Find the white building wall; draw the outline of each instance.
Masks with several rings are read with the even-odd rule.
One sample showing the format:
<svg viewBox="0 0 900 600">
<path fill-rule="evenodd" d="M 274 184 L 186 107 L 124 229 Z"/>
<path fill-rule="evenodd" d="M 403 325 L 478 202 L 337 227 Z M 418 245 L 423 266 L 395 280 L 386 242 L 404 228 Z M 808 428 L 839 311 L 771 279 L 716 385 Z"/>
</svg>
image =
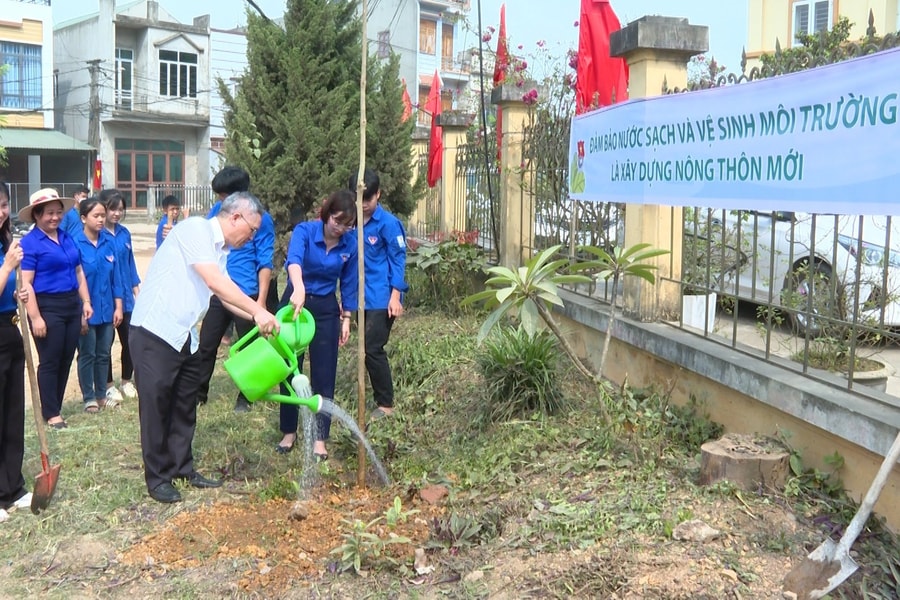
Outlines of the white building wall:
<svg viewBox="0 0 900 600">
<path fill-rule="evenodd" d="M 215 137 L 225 137 L 224 118 L 225 108 L 221 97 L 218 91 L 218 79 L 222 80 L 233 95 L 236 91 L 239 79 L 247 69 L 247 41 L 245 33 L 240 30 L 222 30 L 212 29 L 210 39 L 210 89 L 210 136 Z"/>
</svg>

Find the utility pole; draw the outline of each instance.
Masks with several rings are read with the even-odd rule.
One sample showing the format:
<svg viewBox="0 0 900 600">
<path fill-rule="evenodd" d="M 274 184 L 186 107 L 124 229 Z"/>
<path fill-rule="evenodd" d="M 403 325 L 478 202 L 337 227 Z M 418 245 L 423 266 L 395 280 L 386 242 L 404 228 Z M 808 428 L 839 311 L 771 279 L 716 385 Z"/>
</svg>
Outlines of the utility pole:
<svg viewBox="0 0 900 600">
<path fill-rule="evenodd" d="M 88 139 L 88 143 L 99 152 L 100 138 L 100 107 L 99 88 L 100 58 L 87 61 L 90 77 L 89 124 Z"/>
</svg>

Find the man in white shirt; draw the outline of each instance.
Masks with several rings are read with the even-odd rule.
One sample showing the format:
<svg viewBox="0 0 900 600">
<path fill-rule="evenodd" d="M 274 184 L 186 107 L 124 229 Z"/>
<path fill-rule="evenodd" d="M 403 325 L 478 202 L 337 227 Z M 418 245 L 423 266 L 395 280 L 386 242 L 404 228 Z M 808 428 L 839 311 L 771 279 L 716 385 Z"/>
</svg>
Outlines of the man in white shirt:
<svg viewBox="0 0 900 600">
<path fill-rule="evenodd" d="M 179 502 L 182 496 L 172 483 L 181 480 L 196 488 L 220 487 L 221 481 L 205 478 L 195 470 L 191 448 L 196 422 L 196 398 L 201 380 L 198 348 L 199 342 L 198 325 L 207 311 L 211 295 L 215 294 L 233 312 L 253 321 L 265 336 L 278 329 L 275 317 L 240 290 L 227 275 L 226 262 L 229 247 L 237 248 L 249 241 L 259 228 L 264 210 L 258 199 L 248 192 L 237 192 L 223 200 L 219 214 L 211 219 L 191 216 L 170 232 L 168 241 L 160 247 L 151 262 L 132 314 L 129 344 L 135 368 L 135 381 L 138 392 L 141 442 L 146 482 L 150 497 L 162 503 Z"/>
</svg>

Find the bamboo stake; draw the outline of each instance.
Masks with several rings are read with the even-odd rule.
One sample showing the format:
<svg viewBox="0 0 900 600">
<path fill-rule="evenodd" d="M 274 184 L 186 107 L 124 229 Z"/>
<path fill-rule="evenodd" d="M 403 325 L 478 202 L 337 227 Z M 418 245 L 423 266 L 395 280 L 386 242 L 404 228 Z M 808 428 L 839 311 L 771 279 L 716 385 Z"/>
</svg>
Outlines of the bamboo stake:
<svg viewBox="0 0 900 600">
<path fill-rule="evenodd" d="M 360 152 L 356 194 L 357 224 L 358 276 L 358 374 L 358 390 L 357 421 L 361 431 L 365 431 L 366 413 L 365 354 L 365 271 L 362 197 L 365 188 L 364 177 L 366 154 L 366 131 L 367 127 L 366 106 L 367 66 L 367 0 L 361 0 L 361 43 L 362 47 L 360 85 Z M 357 483 L 358 487 L 365 487 L 366 453 L 362 440 L 358 441 L 358 460 Z"/>
</svg>

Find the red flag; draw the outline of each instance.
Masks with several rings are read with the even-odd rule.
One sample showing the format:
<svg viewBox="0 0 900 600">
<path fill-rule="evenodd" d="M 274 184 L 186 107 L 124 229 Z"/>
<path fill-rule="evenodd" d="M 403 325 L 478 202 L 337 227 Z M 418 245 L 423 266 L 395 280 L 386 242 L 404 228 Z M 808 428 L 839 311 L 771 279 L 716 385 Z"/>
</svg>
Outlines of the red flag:
<svg viewBox="0 0 900 600">
<path fill-rule="evenodd" d="M 577 67 L 576 96 L 576 114 L 580 114 L 594 107 L 605 106 L 628 99 L 628 66 L 624 59 L 610 57 L 610 34 L 622 28 L 608 0 L 581 0 L 581 10 Z"/>
<path fill-rule="evenodd" d="M 102 184 L 102 164 L 101 159 L 97 158 L 95 161 L 92 186 L 94 191 L 100 191 Z"/>
<path fill-rule="evenodd" d="M 441 85 L 440 79 L 437 69 L 434 74 L 425 108 L 426 112 L 430 114 L 432 119 L 428 158 L 427 182 L 430 187 L 434 187 L 442 174 L 442 155 L 443 151 L 442 140 L 442 128 L 437 125 L 437 117 L 441 112 L 441 95 L 440 91 Z"/>
<path fill-rule="evenodd" d="M 506 31 L 505 12 L 505 4 L 502 4 L 500 10 L 500 19 L 495 66 L 493 77 L 494 85 L 498 85 L 503 82 L 507 70 L 510 64 L 510 58 Z"/>
<path fill-rule="evenodd" d="M 412 105 L 410 95 L 409 95 L 405 78 L 401 80 L 402 82 L 402 95 L 403 111 L 401 119 L 401 122 L 405 122 L 410 118 L 412 111 Z"/>
</svg>

